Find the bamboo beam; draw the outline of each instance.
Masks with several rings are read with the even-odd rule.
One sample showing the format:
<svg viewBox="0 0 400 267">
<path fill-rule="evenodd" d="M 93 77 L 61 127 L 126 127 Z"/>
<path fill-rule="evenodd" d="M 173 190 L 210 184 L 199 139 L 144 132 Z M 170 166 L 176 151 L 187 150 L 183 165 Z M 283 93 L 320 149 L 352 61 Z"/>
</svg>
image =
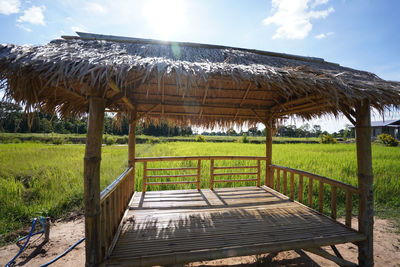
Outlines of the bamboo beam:
<svg viewBox="0 0 400 267">
<path fill-rule="evenodd" d="M 368 99 L 364 99 L 357 109 L 356 126 L 357 163 L 358 169 L 359 205 L 359 210 L 358 221 L 359 231 L 366 236 L 366 240 L 358 243 L 358 247 L 359 255 L 358 253 L 359 266 L 374 266 L 373 249 L 373 226 L 374 222 L 373 215 L 373 175 L 372 164 L 371 141 L 371 129 L 370 104 Z"/>
<path fill-rule="evenodd" d="M 254 109 L 250 109 L 260 121 L 261 122 L 265 124 L 266 124 L 266 123 L 265 119 L 261 118 L 258 114 Z"/>
<path fill-rule="evenodd" d="M 154 105 L 151 107 L 151 108 L 144 112 L 142 112 L 141 116 L 138 118 L 136 119 L 138 120 L 144 117 L 145 116 L 146 116 L 159 106 L 162 104 L 159 103 Z"/>
<path fill-rule="evenodd" d="M 110 80 L 109 83 L 110 88 L 114 91 L 118 93 L 122 93 L 121 89 L 119 88 L 113 80 Z M 122 96 L 122 99 L 130 109 L 134 109 L 134 105 L 132 103 L 126 96 Z"/>
<path fill-rule="evenodd" d="M 143 113 L 140 117 L 139 119 L 146 115 L 150 113 L 154 115 L 160 115 L 162 114 L 161 111 L 152 111 L 158 106 L 161 104 L 158 104 L 146 111 L 138 111 L 140 114 L 140 112 Z M 168 112 L 167 114 L 170 116 L 192 116 L 197 117 L 200 115 L 197 113 L 193 113 L 175 112 Z M 215 117 L 228 118 L 232 118 L 235 116 L 232 114 L 204 114 L 204 112 L 202 116 L 207 117 Z M 251 120 L 250 119 L 254 120 L 254 116 L 248 115 L 238 115 L 237 117 L 247 120 Z"/>
<path fill-rule="evenodd" d="M 357 265 L 349 261 L 345 260 L 342 258 L 340 258 L 329 253 L 323 249 L 319 247 L 315 247 L 313 248 L 308 248 L 304 249 L 304 250 L 334 262 L 335 263 L 340 266 L 343 266 L 356 267 Z"/>
<path fill-rule="evenodd" d="M 294 109 L 283 112 L 277 113 L 278 116 L 290 115 L 291 114 L 304 112 L 308 112 L 316 110 L 322 110 L 328 107 L 330 107 L 330 104 L 323 104 L 321 105 L 311 105 L 310 107 L 299 109 Z"/>
<path fill-rule="evenodd" d="M 206 86 L 204 95 L 202 101 L 202 105 L 204 105 L 206 101 L 207 95 L 208 94 L 209 84 L 206 85 Z M 203 111 L 203 107 L 201 107 L 200 113 L 199 117 L 201 118 Z"/>
<path fill-rule="evenodd" d="M 100 170 L 101 154 L 102 140 L 105 106 L 105 99 L 100 97 L 90 96 L 89 101 L 89 109 L 88 128 L 85 148 L 84 167 L 84 189 L 85 211 L 86 262 L 86 266 L 98 266 L 102 260 L 101 249 L 101 243 L 100 207 Z"/>
<path fill-rule="evenodd" d="M 258 111 L 263 111 L 269 107 L 269 106 L 252 105 L 242 106 L 236 105 L 238 104 L 232 105 L 224 103 L 201 104 L 198 103 L 200 102 L 186 101 L 179 102 L 169 101 L 165 101 L 164 104 L 167 107 L 186 107 L 215 108 L 224 109 L 245 110 L 250 110 L 252 109 Z M 137 100 L 131 103 L 134 105 L 149 105 L 162 104 L 157 100 Z"/>
<path fill-rule="evenodd" d="M 161 101 L 162 107 L 162 114 L 160 115 L 164 116 L 165 106 L 164 107 L 165 97 L 165 79 L 163 76 L 162 81 L 162 97 Z"/>
<path fill-rule="evenodd" d="M 220 100 L 230 102 L 238 102 L 240 105 L 242 98 L 232 97 L 232 93 L 237 93 L 238 89 L 234 90 L 228 89 L 220 89 L 224 90 L 227 96 L 224 96 L 222 92 L 218 89 L 214 89 L 222 94 L 215 96 L 210 96 L 210 92 L 213 90 L 210 86 L 207 93 L 206 102 L 214 102 Z M 162 99 L 162 95 L 155 93 L 148 92 L 150 93 L 134 91 L 133 96 L 137 99 L 143 99 L 144 97 L 149 99 L 160 98 L 159 101 L 163 100 Z M 205 96 L 191 96 L 186 96 L 185 99 L 186 101 L 193 102 L 202 103 Z M 267 99 L 251 98 L 247 97 L 245 101 L 259 101 L 268 102 L 272 103 L 272 102 L 276 103 L 275 99 Z M 164 92 L 164 100 L 167 98 L 171 98 L 182 99 L 182 95 L 172 94 L 168 94 L 168 92 Z M 257 90 L 257 92 L 261 93 L 265 91 L 260 90 Z"/>
<path fill-rule="evenodd" d="M 312 100 L 316 100 L 320 99 L 320 96 L 314 95 L 309 95 L 311 96 L 307 96 L 284 102 L 278 102 L 276 106 L 275 104 L 272 108 L 271 106 L 271 111 L 278 111 L 281 109 L 286 109 L 290 106 L 291 106 L 304 103 L 305 102 Z"/>
<path fill-rule="evenodd" d="M 252 83 L 249 83 L 249 84 L 245 92 L 245 94 L 244 94 L 240 104 L 240 106 L 242 106 L 251 88 Z"/>
<path fill-rule="evenodd" d="M 204 105 L 206 101 L 207 96 L 209 87 L 209 84 L 207 84 L 205 88 L 205 92 L 202 100 L 202 104 Z"/>
</svg>

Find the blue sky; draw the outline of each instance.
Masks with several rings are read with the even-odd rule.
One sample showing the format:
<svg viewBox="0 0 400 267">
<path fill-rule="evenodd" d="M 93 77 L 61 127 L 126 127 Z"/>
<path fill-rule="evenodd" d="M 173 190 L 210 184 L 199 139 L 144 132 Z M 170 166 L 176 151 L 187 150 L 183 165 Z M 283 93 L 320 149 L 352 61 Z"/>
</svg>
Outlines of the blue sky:
<svg viewBox="0 0 400 267">
<path fill-rule="evenodd" d="M 349 67 L 370 71 L 385 79 L 400 81 L 400 0 L 380 0 L 244 0 L 170 0 L 141 0 L 133 1 L 111 0 L 92 1 L 74 0 L 31 1 L 17 0 L 0 0 L 0 43 L 33 44 L 43 44 L 62 35 L 73 35 L 76 30 L 98 33 L 136 37 L 218 44 L 318 57 Z M 345 118 L 335 119 L 325 118 L 313 121 L 309 124 L 321 124 L 322 128 L 332 132 L 344 127 L 347 122 Z M 395 116 L 399 117 L 399 113 L 385 114 L 385 120 Z M 372 120 L 381 120 L 380 115 L 373 115 Z M 303 122 L 288 121 L 301 125 Z"/>
</svg>

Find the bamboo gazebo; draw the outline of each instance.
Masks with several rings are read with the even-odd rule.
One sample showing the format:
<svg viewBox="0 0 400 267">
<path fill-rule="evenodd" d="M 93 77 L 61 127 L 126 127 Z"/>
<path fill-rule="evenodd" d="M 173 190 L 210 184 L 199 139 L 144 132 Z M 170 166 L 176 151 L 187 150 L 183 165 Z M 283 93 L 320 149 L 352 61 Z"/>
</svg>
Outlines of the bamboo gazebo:
<svg viewBox="0 0 400 267">
<path fill-rule="evenodd" d="M 370 107 L 380 111 L 400 105 L 400 83 L 383 80 L 373 74 L 348 68 L 316 58 L 213 45 L 161 41 L 82 33 L 77 36 L 67 36 L 41 46 L 0 45 L 0 80 L 6 96 L 24 104 L 27 109 L 39 109 L 68 116 L 87 114 L 89 119 L 84 164 L 86 266 L 108 265 L 169 265 L 217 258 L 301 249 L 326 257 L 342 265 L 351 265 L 335 250 L 336 255 L 330 254 L 320 247 L 354 241 L 358 246 L 359 266 L 373 266 L 373 176 L 371 160 Z M 271 164 L 272 152 L 272 131 L 282 117 L 295 116 L 308 119 L 326 114 L 337 115 L 344 114 L 356 127 L 358 187 L 353 186 L 315 174 Z M 162 120 L 180 124 L 188 124 L 207 127 L 217 125 L 223 127 L 234 125 L 264 123 L 267 130 L 266 157 L 209 156 L 182 157 L 135 158 L 135 127 L 137 120 Z M 128 116 L 130 121 L 128 169 L 104 190 L 100 192 L 100 168 L 104 112 L 115 112 Z M 187 190 L 146 191 L 149 186 L 166 182 L 152 182 L 163 177 L 180 177 L 179 183 L 196 184 L 198 189 Z M 190 161 L 196 162 L 195 167 L 178 168 L 186 172 L 180 175 L 152 174 L 170 170 L 179 171 L 173 168 L 149 168 L 148 163 L 162 161 Z M 233 180 L 221 180 L 221 169 L 229 170 L 239 180 L 254 181 L 255 187 L 214 188 L 214 184 Z M 336 222 L 337 190 L 343 190 L 346 195 L 346 224 Z M 142 192 L 134 192 L 135 162 L 144 166 Z M 358 230 L 351 229 L 352 196 L 359 197 Z M 323 215 L 324 186 L 331 186 L 331 218 Z M 220 160 L 253 160 L 254 165 L 226 167 L 214 164 Z M 318 186 L 318 211 L 311 209 L 313 186 Z M 201 177 L 200 172 L 206 160 L 210 165 L 210 177 Z M 200 188 L 200 179 L 210 179 L 211 189 Z M 261 169 L 265 162 L 265 185 L 261 185 Z M 295 198 L 294 179 L 298 179 L 298 202 Z"/>
</svg>

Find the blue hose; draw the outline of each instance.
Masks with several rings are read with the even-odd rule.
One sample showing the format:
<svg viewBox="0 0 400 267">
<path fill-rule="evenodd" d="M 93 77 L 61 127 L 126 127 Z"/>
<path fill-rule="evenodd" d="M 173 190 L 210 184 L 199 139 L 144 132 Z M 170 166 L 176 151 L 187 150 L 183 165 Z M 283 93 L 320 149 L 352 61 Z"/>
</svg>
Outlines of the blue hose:
<svg viewBox="0 0 400 267">
<path fill-rule="evenodd" d="M 6 267 L 10 267 L 13 262 L 19 257 L 22 252 L 26 247 L 29 242 L 31 237 L 37 234 L 42 233 L 46 230 L 43 230 L 39 232 L 34 233 L 35 226 L 38 220 L 37 218 L 34 218 L 32 222 L 31 229 L 29 235 L 19 239 L 17 242 L 21 241 L 25 239 L 26 239 L 26 241 L 22 247 L 21 246 L 20 250 L 13 259 L 6 264 Z M 44 228 L 46 227 L 44 223 L 42 222 L 43 218 L 39 219 L 39 221 Z"/>
<path fill-rule="evenodd" d="M 53 263 L 58 260 L 64 256 L 68 253 L 74 248 L 86 239 L 84 238 L 81 239 L 69 248 L 64 252 L 55 258 L 51 261 L 45 264 L 39 266 L 41 267 L 45 267 Z"/>
<path fill-rule="evenodd" d="M 29 235 L 28 235 L 17 240 L 17 242 L 19 242 L 26 239 L 26 241 L 17 254 L 12 260 L 7 263 L 5 267 L 10 267 L 13 262 L 18 258 L 29 242 L 31 237 L 38 234 L 44 233 L 46 229 L 46 225 L 44 223 L 44 218 L 39 218 L 41 219 L 34 218 L 32 222 L 31 229 Z M 71 251 L 74 248 L 85 240 L 85 238 L 82 238 L 64 252 L 49 262 L 40 266 L 40 267 L 44 267 L 49 265 L 53 263 L 61 258 Z M 38 220 L 44 229 L 40 231 L 34 233 L 35 226 L 37 222 Z"/>
</svg>

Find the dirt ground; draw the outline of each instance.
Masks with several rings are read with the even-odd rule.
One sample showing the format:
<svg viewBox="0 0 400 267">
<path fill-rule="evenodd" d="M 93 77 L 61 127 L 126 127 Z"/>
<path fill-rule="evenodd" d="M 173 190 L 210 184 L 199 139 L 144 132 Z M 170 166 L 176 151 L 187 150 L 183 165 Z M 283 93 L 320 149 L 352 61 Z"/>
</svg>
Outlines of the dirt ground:
<svg viewBox="0 0 400 267">
<path fill-rule="evenodd" d="M 29 247 L 22 254 L 17 260 L 15 266 L 39 266 L 49 261 L 66 250 L 70 246 L 79 240 L 84 236 L 84 221 L 82 216 L 78 216 L 73 218 L 61 220 L 56 222 L 51 225 L 50 240 L 47 244 L 41 245 L 43 238 L 33 237 Z M 188 264 L 187 266 L 235 266 L 233 267 L 245 266 L 338 266 L 337 265 L 325 259 L 310 253 L 301 251 L 288 251 L 275 254 L 241 257 L 236 257 L 225 259 L 203 262 L 197 262 Z M 400 235 L 397 234 L 390 221 L 382 219 L 375 218 L 374 233 L 374 250 L 375 266 L 396 267 L 400 266 Z M 84 241 L 68 254 L 50 266 L 84 266 Z M 338 249 L 345 259 L 357 263 L 357 247 L 349 242 L 348 244 L 338 245 Z M 0 265 L 4 266 L 20 249 L 14 244 L 6 246 L 0 248 Z M 357 225 L 355 218 L 352 225 Z M 332 253 L 331 248 L 325 248 Z"/>
</svg>

